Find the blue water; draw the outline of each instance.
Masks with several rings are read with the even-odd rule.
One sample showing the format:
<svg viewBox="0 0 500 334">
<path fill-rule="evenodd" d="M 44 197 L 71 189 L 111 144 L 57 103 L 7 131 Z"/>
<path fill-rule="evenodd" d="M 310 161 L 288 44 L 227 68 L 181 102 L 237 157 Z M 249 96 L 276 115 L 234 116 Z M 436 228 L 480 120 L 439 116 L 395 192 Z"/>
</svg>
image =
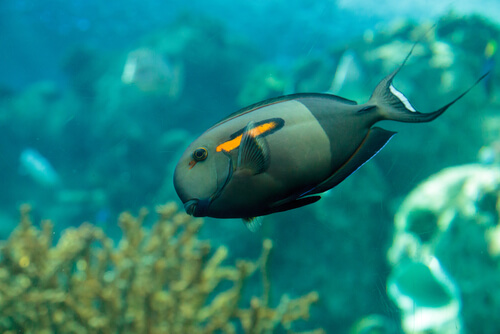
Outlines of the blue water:
<svg viewBox="0 0 500 334">
<path fill-rule="evenodd" d="M 1 27 L 0 42 L 3 51 L 0 55 L 1 83 L 14 87 L 20 87 L 37 80 L 47 79 L 64 80 L 58 67 L 61 57 L 74 45 L 90 45 L 105 50 L 120 50 L 135 44 L 144 36 L 167 25 L 181 12 L 205 14 L 223 21 L 233 35 L 244 38 L 256 44 L 268 57 L 278 59 L 298 56 L 323 49 L 329 45 L 343 42 L 362 33 L 366 29 L 375 29 L 378 23 L 386 23 L 396 18 L 432 19 L 450 10 L 466 13 L 478 12 L 493 18 L 497 17 L 500 11 L 498 3 L 494 0 L 471 4 L 466 1 L 437 2 L 420 0 L 409 3 L 388 0 L 374 4 L 361 1 L 340 1 L 337 6 L 334 1 L 321 1 L 313 2 L 297 0 L 284 2 L 280 1 L 262 1 L 242 2 L 212 1 L 208 4 L 203 1 L 174 1 L 162 2 L 158 1 L 132 2 L 108 2 L 105 6 L 97 1 L 5 1 L 0 4 Z M 36 57 L 31 53 L 36 49 Z"/>
<path fill-rule="evenodd" d="M 261 231 L 251 234 L 239 220 L 207 219 L 200 235 L 215 246 L 228 245 L 230 265 L 238 258 L 259 258 L 262 238 L 271 238 L 275 246 L 271 259 L 272 300 L 275 306 L 284 293 L 297 297 L 313 290 L 320 294 L 320 302 L 312 308 L 311 321 L 298 324 L 295 330 L 323 327 L 327 333 L 345 333 L 365 317 L 384 328 L 382 333 L 409 332 L 403 323 L 405 312 L 387 293 L 387 282 L 398 266 L 386 259 L 395 234 L 394 217 L 408 194 L 420 183 L 446 167 L 477 163 L 495 167 L 499 162 L 498 135 L 498 84 L 496 43 L 500 43 L 499 1 L 377 1 L 219 1 L 65 1 L 5 0 L 0 3 L 0 180 L 0 240 L 7 240 L 17 223 L 19 205 L 30 202 L 35 226 L 43 219 L 54 219 L 56 235 L 87 220 L 100 227 L 117 242 L 121 233 L 116 221 L 119 212 L 175 201 L 183 208 L 172 186 L 173 169 L 187 145 L 215 122 L 249 104 L 288 93 L 329 91 L 336 79 L 342 59 L 353 59 L 338 94 L 364 104 L 379 80 L 397 68 L 417 39 L 421 40 L 408 64 L 397 77 L 396 85 L 422 112 L 434 111 L 471 86 L 487 67 L 493 73 L 435 122 L 423 125 L 397 123 L 380 126 L 400 132 L 383 151 L 338 187 L 328 192 L 320 202 L 311 206 L 265 217 Z M 462 304 L 455 325 L 468 333 L 499 304 L 478 302 L 472 292 L 458 298 Z M 478 213 L 485 209 L 493 231 L 498 212 L 495 190 L 478 200 Z M 495 256 L 470 262 L 482 264 L 473 270 L 488 272 L 498 284 L 498 272 L 488 266 L 499 261 Z M 467 284 L 463 268 L 446 267 L 459 290 Z M 492 245 L 481 247 L 487 238 L 471 246 L 473 257 Z M 452 249 L 460 256 L 468 252 L 466 240 Z M 493 321 L 484 333 L 499 333 L 500 325 Z M 469 218 L 486 226 L 481 215 L 470 214 Z M 248 294 L 258 289 L 254 278 L 249 285 Z M 477 296 L 487 290 L 479 282 Z M 445 263 L 450 256 L 446 251 L 440 257 Z M 494 49 L 488 56 L 488 44 Z M 0 256 L 0 267 L 6 259 Z"/>
</svg>

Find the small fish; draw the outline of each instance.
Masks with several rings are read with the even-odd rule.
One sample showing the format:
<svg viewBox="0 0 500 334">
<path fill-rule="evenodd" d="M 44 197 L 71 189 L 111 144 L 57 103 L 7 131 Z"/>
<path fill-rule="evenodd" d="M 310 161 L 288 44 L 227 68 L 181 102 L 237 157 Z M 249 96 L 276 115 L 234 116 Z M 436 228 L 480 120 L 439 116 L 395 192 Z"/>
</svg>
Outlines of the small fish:
<svg viewBox="0 0 500 334">
<path fill-rule="evenodd" d="M 148 93 L 163 93 L 173 99 L 177 98 L 181 92 L 183 84 L 183 71 L 182 66 L 178 63 L 174 63 L 168 60 L 161 54 L 149 48 L 139 48 L 129 53 L 124 67 L 121 79 L 124 84 L 133 84 L 138 87 L 141 91 Z"/>
<path fill-rule="evenodd" d="M 415 110 L 406 97 L 392 85 L 392 81 L 411 55 L 413 47 L 399 68 L 379 82 L 367 103 L 359 105 L 355 102 L 335 95 L 316 93 L 299 93 L 271 99 L 246 107 L 222 120 L 207 130 L 187 148 L 177 165 L 174 174 L 174 186 L 188 214 L 199 217 L 204 216 L 219 218 L 241 218 L 250 230 L 257 230 L 260 221 L 256 217 L 306 206 L 320 200 L 320 194 L 336 186 L 380 151 L 396 133 L 372 126 L 379 121 L 386 120 L 414 123 L 429 122 L 438 117 L 487 75 L 480 77 L 476 83 L 448 104 L 431 113 L 421 113 Z"/>
<path fill-rule="evenodd" d="M 25 148 L 21 153 L 19 161 L 20 163 L 20 171 L 27 174 L 35 181 L 39 184 L 43 186 L 50 187 L 54 187 L 60 185 L 60 180 L 59 176 L 48 160 L 43 156 L 36 150 L 31 148 Z"/>
<path fill-rule="evenodd" d="M 359 80 L 362 76 L 362 70 L 357 59 L 356 53 L 352 50 L 346 50 L 342 55 L 339 60 L 336 70 L 329 92 L 334 94 L 338 94 L 342 89 L 346 83 L 352 83 Z"/>
</svg>

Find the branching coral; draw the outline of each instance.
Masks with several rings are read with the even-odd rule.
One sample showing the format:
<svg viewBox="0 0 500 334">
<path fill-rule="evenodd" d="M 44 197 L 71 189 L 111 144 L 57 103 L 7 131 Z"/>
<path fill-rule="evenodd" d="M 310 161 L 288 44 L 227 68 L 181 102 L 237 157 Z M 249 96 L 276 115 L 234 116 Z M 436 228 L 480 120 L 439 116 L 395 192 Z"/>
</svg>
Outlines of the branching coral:
<svg viewBox="0 0 500 334">
<path fill-rule="evenodd" d="M 290 332 L 294 321 L 308 318 L 310 305 L 318 299 L 316 292 L 294 299 L 283 296 L 275 310 L 269 304 L 270 283 L 266 268 L 272 245 L 271 240 L 264 240 L 261 258 L 255 262 L 239 260 L 234 267 L 222 265 L 229 252 L 223 245 L 212 251 L 209 243 L 196 238 L 202 221 L 177 212 L 177 206 L 171 203 L 157 208 L 159 218 L 149 232 L 141 226 L 148 211 L 143 209 L 137 217 L 125 212 L 119 218 L 119 223 L 124 236 L 116 248 L 101 229 L 90 224 L 84 224 L 77 228 L 67 229 L 54 247 L 52 237 L 52 222 L 43 221 L 39 230 L 31 223 L 29 206 L 22 206 L 20 224 L 5 243 L 0 246 L 0 330 L 4 333 L 163 333 L 271 333 L 280 326 Z M 246 278 L 259 270 L 262 276 L 263 294 L 259 297 L 253 297 L 248 308 L 241 308 L 243 284 Z M 321 329 L 306 333 L 324 333 Z"/>
</svg>

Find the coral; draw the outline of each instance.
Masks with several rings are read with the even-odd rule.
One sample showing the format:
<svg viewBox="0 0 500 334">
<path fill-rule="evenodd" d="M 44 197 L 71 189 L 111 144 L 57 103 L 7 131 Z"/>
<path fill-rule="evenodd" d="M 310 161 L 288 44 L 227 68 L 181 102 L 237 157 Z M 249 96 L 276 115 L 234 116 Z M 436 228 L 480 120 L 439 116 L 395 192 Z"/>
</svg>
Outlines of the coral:
<svg viewBox="0 0 500 334">
<path fill-rule="evenodd" d="M 316 292 L 294 299 L 283 296 L 275 309 L 271 308 L 269 299 L 270 281 L 266 269 L 272 246 L 271 240 L 264 240 L 262 254 L 258 262 L 239 260 L 234 267 L 222 264 L 229 251 L 221 246 L 212 251 L 210 244 L 197 238 L 202 221 L 177 212 L 177 206 L 172 203 L 158 207 L 159 218 L 149 232 L 141 225 L 148 213 L 144 208 L 137 217 L 123 212 L 118 219 L 124 235 L 116 248 L 101 229 L 88 223 L 67 230 L 53 247 L 53 224 L 49 221 L 42 221 L 40 229 L 34 226 L 30 218 L 30 206 L 22 206 L 20 224 L 0 247 L 0 330 L 4 333 L 235 333 L 270 333 L 281 327 L 291 333 L 294 320 L 309 318 L 309 306 L 319 298 Z M 251 299 L 249 307 L 241 308 L 244 280 L 259 270 L 262 276 L 263 295 Z M 305 333 L 324 333 L 319 329 Z"/>
<path fill-rule="evenodd" d="M 500 267 L 500 167 L 475 164 L 447 168 L 432 176 L 413 190 L 405 199 L 395 217 L 395 229 L 394 242 L 388 253 L 388 260 L 394 267 L 389 279 L 387 291 L 403 311 L 403 328 L 406 319 L 408 325 L 405 329 L 412 333 L 473 333 L 498 333 L 500 322 L 496 315 L 500 305 L 499 285 Z M 414 316 L 414 322 L 404 310 L 406 307 Z M 399 293 L 394 294 L 394 288 L 398 289 Z M 417 312 L 419 308 L 425 312 Z"/>
<path fill-rule="evenodd" d="M 395 325 L 390 318 L 381 315 L 375 314 L 371 314 L 364 317 L 353 325 L 349 331 L 349 334 L 392 334 L 401 333 Z"/>
</svg>

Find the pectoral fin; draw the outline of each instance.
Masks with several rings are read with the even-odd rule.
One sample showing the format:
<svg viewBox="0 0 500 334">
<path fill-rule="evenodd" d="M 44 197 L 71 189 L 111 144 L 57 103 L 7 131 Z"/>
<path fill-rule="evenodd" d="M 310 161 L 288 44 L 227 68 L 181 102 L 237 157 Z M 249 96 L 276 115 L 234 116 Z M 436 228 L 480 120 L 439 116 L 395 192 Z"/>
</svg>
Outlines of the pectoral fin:
<svg viewBox="0 0 500 334">
<path fill-rule="evenodd" d="M 244 224 L 251 232 L 255 232 L 258 231 L 262 224 L 262 219 L 264 219 L 260 216 L 258 217 L 254 217 L 244 218 L 242 219 Z"/>
<path fill-rule="evenodd" d="M 269 150 L 267 142 L 265 138 L 261 136 L 259 130 L 255 127 L 255 123 L 251 120 L 246 127 L 243 133 L 238 154 L 238 159 L 236 168 L 239 170 L 247 170 L 253 175 L 263 173 L 269 166 L 270 159 L 269 158 Z"/>
</svg>

